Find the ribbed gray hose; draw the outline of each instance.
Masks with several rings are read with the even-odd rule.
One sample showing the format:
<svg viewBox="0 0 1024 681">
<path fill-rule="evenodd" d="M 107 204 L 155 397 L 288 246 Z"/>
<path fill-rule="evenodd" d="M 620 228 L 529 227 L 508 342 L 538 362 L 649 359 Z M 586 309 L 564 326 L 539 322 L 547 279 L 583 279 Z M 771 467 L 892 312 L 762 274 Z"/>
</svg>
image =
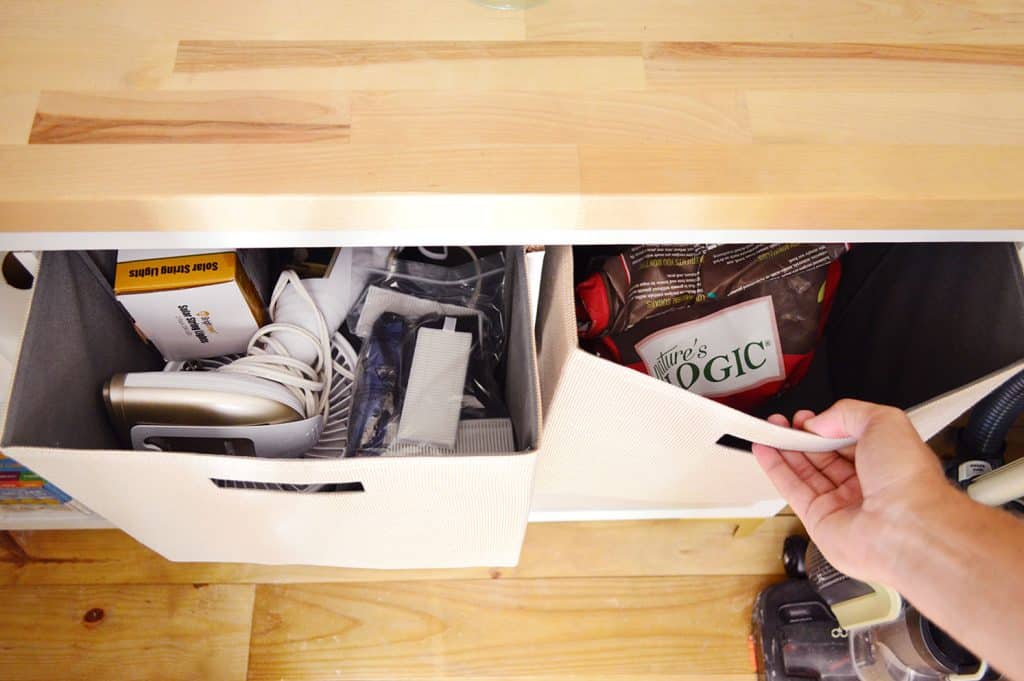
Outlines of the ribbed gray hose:
<svg viewBox="0 0 1024 681">
<path fill-rule="evenodd" d="M 968 423 L 961 433 L 961 443 L 965 451 L 981 458 L 999 458 L 1002 454 L 1008 432 L 1024 410 L 1024 370 L 1010 379 L 994 392 L 976 405 L 972 411 Z"/>
</svg>

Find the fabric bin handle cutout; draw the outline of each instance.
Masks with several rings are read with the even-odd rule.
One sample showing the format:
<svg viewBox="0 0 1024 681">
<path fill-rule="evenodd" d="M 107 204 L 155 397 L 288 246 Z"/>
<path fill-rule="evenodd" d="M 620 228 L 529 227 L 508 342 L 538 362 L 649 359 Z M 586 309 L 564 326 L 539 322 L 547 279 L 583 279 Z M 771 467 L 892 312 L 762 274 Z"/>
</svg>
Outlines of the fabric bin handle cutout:
<svg viewBox="0 0 1024 681">
<path fill-rule="evenodd" d="M 365 492 L 365 486 L 360 482 L 314 483 L 305 484 L 297 483 L 280 483 L 236 480 L 211 478 L 211 482 L 219 488 L 228 489 L 253 490 L 307 494 L 316 493 L 360 493 Z"/>
<path fill-rule="evenodd" d="M 717 440 L 717 444 L 734 449 L 750 450 L 745 444 L 752 442 L 762 443 L 775 448 L 808 452 L 826 452 L 843 448 L 855 443 L 855 438 L 837 439 L 823 438 L 808 432 L 784 428 L 761 420 L 752 419 L 721 405 L 714 404 L 710 407 L 721 413 L 721 425 L 726 426 L 724 435 Z M 960 388 L 934 398 L 907 411 L 908 416 L 922 438 L 928 440 L 1008 379 L 1024 367 L 1024 361 L 1020 361 Z"/>
</svg>

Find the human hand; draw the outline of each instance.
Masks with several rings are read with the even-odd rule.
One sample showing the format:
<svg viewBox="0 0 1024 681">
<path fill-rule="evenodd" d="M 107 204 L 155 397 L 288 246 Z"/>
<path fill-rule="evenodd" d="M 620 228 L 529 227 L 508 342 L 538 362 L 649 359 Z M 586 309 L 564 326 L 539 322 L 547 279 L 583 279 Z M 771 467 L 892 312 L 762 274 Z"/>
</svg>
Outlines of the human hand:
<svg viewBox="0 0 1024 681">
<path fill-rule="evenodd" d="M 808 453 L 776 449 L 755 443 L 753 453 L 777 489 L 790 505 L 822 552 L 837 569 L 858 579 L 887 582 L 900 553 L 897 544 L 905 533 L 894 531 L 919 521 L 922 515 L 930 515 L 940 508 L 952 489 L 946 482 L 936 456 L 921 439 L 904 413 L 897 409 L 854 400 L 841 400 L 820 415 L 805 410 L 795 413 L 792 427 L 830 438 L 854 437 L 857 441 L 853 447 L 826 453 Z M 789 427 L 789 421 L 781 414 L 768 418 L 772 424 Z"/>
</svg>

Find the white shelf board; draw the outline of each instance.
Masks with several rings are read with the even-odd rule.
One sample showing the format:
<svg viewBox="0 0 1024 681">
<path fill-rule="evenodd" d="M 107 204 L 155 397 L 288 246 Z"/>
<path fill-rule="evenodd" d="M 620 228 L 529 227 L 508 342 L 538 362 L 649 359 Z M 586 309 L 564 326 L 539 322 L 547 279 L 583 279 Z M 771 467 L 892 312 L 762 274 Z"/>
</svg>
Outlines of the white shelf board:
<svg viewBox="0 0 1024 681">
<path fill-rule="evenodd" d="M 535 510 L 530 513 L 529 522 L 575 522 L 628 520 L 769 517 L 774 514 L 766 507 L 723 509 L 638 509 Z M 0 530 L 67 530 L 112 529 L 113 525 L 100 516 L 73 511 L 53 509 L 26 511 L 0 511 Z M 772 503 L 772 510 L 777 510 Z"/>
<path fill-rule="evenodd" d="M 747 506 L 719 507 L 660 508 L 656 507 L 644 508 L 612 507 L 611 503 L 608 508 L 576 508 L 563 504 L 555 504 L 541 500 L 535 502 L 529 516 L 529 522 L 575 522 L 631 520 L 677 519 L 767 518 L 775 515 L 785 507 L 786 503 L 780 498 L 752 504 Z"/>
<path fill-rule="evenodd" d="M 453 245 L 467 242 L 466 233 L 457 228 L 431 230 L 429 239 L 424 239 L 419 232 L 382 232 L 378 229 L 348 230 L 312 230 L 188 231 L 180 230 L 161 232 L 139 231 L 71 232 L 46 231 L 0 232 L 0 247 L 6 250 L 256 248 L 304 246 L 349 246 L 414 245 L 424 242 Z M 477 232 L 471 242 L 478 245 L 539 244 L 569 244 L 574 245 L 632 243 L 675 244 L 679 243 L 872 242 L 1015 242 L 1021 239 L 1021 229 L 960 230 L 876 229 L 688 229 L 598 230 L 523 228 L 514 230 L 500 229 Z"/>
<path fill-rule="evenodd" d="M 62 508 L 45 508 L 26 510 L 0 510 L 0 530 L 61 530 L 84 529 L 106 529 L 114 527 L 110 523 L 100 516 L 93 514 L 86 514 L 74 510 Z"/>
</svg>

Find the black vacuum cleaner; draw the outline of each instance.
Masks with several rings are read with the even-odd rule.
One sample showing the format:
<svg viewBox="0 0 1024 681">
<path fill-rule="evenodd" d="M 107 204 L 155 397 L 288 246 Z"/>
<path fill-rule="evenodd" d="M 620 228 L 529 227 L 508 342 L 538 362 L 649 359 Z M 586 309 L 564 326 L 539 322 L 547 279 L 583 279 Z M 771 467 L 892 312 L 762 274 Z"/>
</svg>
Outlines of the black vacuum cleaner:
<svg viewBox="0 0 1024 681">
<path fill-rule="evenodd" d="M 841 627 L 827 604 L 807 578 L 805 563 L 808 541 L 803 536 L 795 535 L 784 540 L 783 561 L 789 580 L 767 588 L 758 595 L 753 612 L 753 640 L 760 678 L 766 681 L 786 681 L 809 679 L 824 681 L 857 681 L 849 649 L 848 632 Z"/>
</svg>

